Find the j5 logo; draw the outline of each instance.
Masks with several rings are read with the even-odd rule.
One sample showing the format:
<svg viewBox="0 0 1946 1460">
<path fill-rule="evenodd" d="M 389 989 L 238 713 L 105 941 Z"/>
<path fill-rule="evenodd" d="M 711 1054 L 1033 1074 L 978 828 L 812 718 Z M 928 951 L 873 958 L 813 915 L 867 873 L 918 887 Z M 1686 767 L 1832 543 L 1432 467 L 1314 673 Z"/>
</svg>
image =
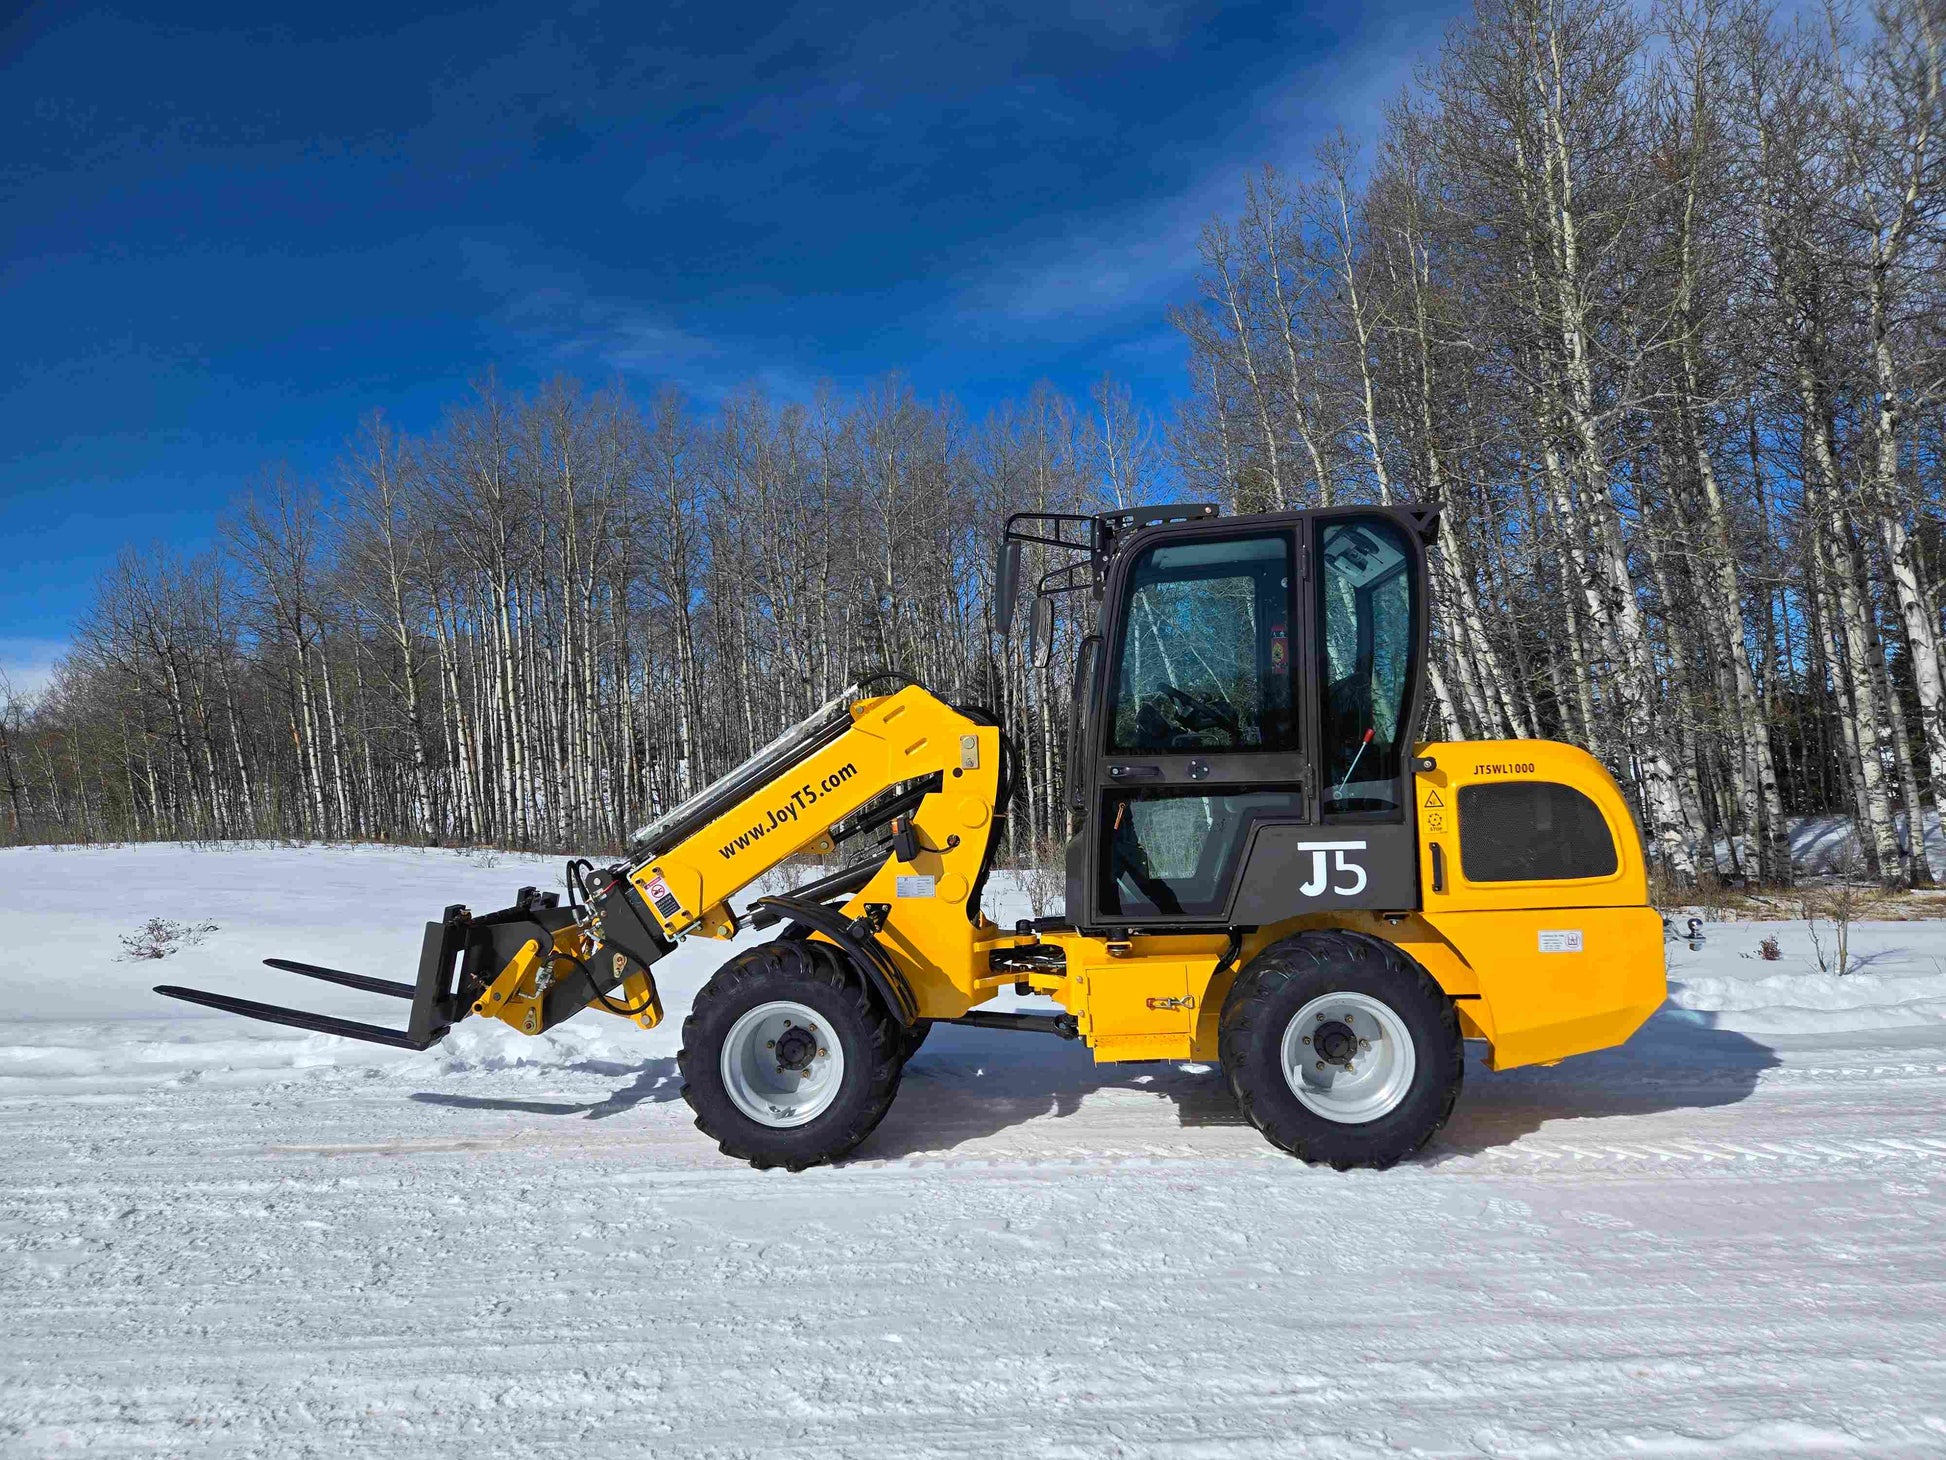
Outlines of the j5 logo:
<svg viewBox="0 0 1946 1460">
<path fill-rule="evenodd" d="M 1366 840 L 1351 841 L 1319 842 L 1300 844 L 1299 850 L 1311 852 L 1311 876 L 1298 890 L 1305 897 L 1316 897 L 1328 890 L 1337 896 L 1354 896 L 1367 887 L 1367 873 L 1361 865 L 1348 859 L 1347 853 L 1364 851 L 1367 846 Z"/>
</svg>

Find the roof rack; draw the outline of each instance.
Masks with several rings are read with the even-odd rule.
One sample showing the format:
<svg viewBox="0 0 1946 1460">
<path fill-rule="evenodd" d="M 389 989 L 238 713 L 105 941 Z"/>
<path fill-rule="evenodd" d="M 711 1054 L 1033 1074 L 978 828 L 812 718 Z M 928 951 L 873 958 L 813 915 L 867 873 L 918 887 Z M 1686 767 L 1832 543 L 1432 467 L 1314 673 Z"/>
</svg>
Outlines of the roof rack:
<svg viewBox="0 0 1946 1460">
<path fill-rule="evenodd" d="M 1207 520 L 1221 515 L 1215 503 L 1181 503 L 1138 506 L 1093 514 L 1019 512 L 1009 515 L 1002 536 L 997 588 L 997 620 L 1002 635 L 1009 630 L 1018 593 L 1021 550 L 1027 544 L 1087 554 L 1087 559 L 1048 570 L 1035 585 L 1037 596 L 1087 590 L 1100 597 L 1108 567 L 1124 539 L 1143 528 Z"/>
</svg>

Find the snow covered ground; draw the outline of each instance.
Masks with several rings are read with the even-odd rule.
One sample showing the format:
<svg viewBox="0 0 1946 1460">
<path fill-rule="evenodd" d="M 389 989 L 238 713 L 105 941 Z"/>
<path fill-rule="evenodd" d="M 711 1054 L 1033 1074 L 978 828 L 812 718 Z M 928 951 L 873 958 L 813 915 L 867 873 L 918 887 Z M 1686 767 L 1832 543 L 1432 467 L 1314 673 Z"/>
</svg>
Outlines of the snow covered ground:
<svg viewBox="0 0 1946 1460">
<path fill-rule="evenodd" d="M 1853 876 L 1859 875 L 1863 867 L 1863 847 L 1855 820 L 1837 814 L 1791 818 L 1787 828 L 1793 866 L 1801 873 L 1828 875 L 1851 869 Z M 1936 864 L 1946 852 L 1946 838 L 1936 812 L 1926 812 L 1921 820 L 1925 830 L 1924 843 L 1928 855 Z M 1909 846 L 1909 818 L 1902 812 L 1895 816 L 1895 832 L 1901 847 Z M 1718 843 L 1719 858 L 1728 859 L 1727 843 Z"/>
<path fill-rule="evenodd" d="M 409 979 L 423 922 L 447 902 L 501 906 L 522 881 L 557 886 L 557 861 L 378 849 L 130 849 L 0 852 L 0 1151 L 0 1454 L 315 1456 L 1534 1455 L 1946 1454 L 1946 924 L 1883 923 L 1853 929 L 1863 968 L 1845 980 L 1819 973 L 1802 923 L 1711 926 L 1702 951 L 1672 945 L 1672 1004 L 1623 1050 L 1497 1077 L 1474 1061 L 1455 1120 L 1424 1160 L 1386 1174 L 1315 1171 L 1270 1150 L 1237 1116 L 1213 1071 L 1165 1064 L 1095 1068 L 1081 1048 L 1033 1036 L 935 1031 L 880 1132 L 845 1166 L 788 1176 L 727 1162 L 690 1126 L 673 1065 L 686 1003 L 725 949 L 691 946 L 658 969 L 670 1020 L 652 1036 L 591 1014 L 538 1041 L 471 1024 L 425 1055 L 387 1051 L 221 1016 L 150 995 L 152 982 L 181 982 L 382 1020 L 404 1006 L 259 968 L 268 953 Z M 159 962 L 121 962 L 120 937 L 151 916 L 218 924 L 205 942 Z M 1754 957 L 1765 934 L 1781 939 L 1781 961 Z"/>
</svg>

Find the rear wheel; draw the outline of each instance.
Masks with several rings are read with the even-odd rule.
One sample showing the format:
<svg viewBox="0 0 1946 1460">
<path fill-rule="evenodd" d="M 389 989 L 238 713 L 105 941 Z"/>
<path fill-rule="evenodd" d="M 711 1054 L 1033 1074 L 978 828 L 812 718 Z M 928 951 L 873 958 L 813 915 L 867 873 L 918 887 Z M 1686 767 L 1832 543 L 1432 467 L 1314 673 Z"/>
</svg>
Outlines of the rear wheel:
<svg viewBox="0 0 1946 1460">
<path fill-rule="evenodd" d="M 837 948 L 817 941 L 780 940 L 743 951 L 724 964 L 698 994 L 684 1023 L 679 1066 L 697 1127 L 718 1142 L 721 1150 L 761 1168 L 783 1166 L 794 1171 L 835 1159 L 855 1148 L 879 1124 L 896 1090 L 903 1062 L 901 1030 Z"/>
<path fill-rule="evenodd" d="M 1275 1144 L 1307 1161 L 1343 1168 L 1386 1168 L 1423 1147 L 1449 1118 L 1462 1083 L 1463 1047 L 1453 1003 L 1417 963 L 1385 941 L 1357 933 L 1323 930 L 1298 934 L 1267 947 L 1239 975 L 1226 999 L 1218 1031 L 1222 1068 L 1246 1117 Z"/>
</svg>

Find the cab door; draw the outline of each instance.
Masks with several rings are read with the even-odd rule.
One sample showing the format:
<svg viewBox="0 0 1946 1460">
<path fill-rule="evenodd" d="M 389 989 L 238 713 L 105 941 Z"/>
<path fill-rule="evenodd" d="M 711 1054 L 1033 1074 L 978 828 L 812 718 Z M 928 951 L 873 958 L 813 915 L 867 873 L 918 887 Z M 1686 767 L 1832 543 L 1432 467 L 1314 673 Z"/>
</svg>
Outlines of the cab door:
<svg viewBox="0 0 1946 1460">
<path fill-rule="evenodd" d="M 1265 825 L 1253 831 L 1230 910 L 1233 924 L 1259 926 L 1306 913 L 1344 909 L 1410 910 L 1420 906 L 1415 819 L 1410 804 L 1411 762 L 1421 710 L 1427 630 L 1423 530 L 1405 514 L 1380 508 L 1307 513 L 1303 529 L 1313 570 L 1302 594 L 1306 624 L 1305 671 L 1300 674 L 1311 760 L 1314 818 L 1309 826 Z"/>
<path fill-rule="evenodd" d="M 1096 926 L 1224 926 L 1250 838 L 1260 824 L 1303 824 L 1310 815 L 1301 731 L 1302 699 L 1295 691 L 1301 542 L 1296 519 L 1262 520 L 1233 532 L 1213 533 L 1207 527 L 1146 533 L 1118 558 L 1106 590 L 1111 613 L 1097 680 L 1099 712 L 1089 727 L 1087 923 Z"/>
</svg>

